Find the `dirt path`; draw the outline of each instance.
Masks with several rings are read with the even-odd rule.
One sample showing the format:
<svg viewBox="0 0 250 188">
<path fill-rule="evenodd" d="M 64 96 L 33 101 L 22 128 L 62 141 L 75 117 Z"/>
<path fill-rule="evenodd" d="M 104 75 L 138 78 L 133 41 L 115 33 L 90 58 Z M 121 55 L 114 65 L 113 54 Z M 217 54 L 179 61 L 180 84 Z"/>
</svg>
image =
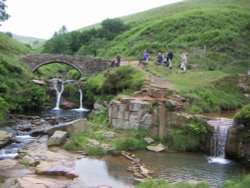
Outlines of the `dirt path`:
<svg viewBox="0 0 250 188">
<path fill-rule="evenodd" d="M 150 75 L 149 79 L 149 83 L 147 87 L 158 88 L 156 89 L 161 89 L 165 90 L 166 89 L 170 89 L 172 84 L 171 83 L 169 80 L 166 80 L 157 76 L 151 75 Z M 144 66 L 141 64 L 139 64 L 139 61 L 123 61 L 122 60 L 121 65 L 132 65 L 136 67 L 136 68 L 143 69 Z"/>
</svg>

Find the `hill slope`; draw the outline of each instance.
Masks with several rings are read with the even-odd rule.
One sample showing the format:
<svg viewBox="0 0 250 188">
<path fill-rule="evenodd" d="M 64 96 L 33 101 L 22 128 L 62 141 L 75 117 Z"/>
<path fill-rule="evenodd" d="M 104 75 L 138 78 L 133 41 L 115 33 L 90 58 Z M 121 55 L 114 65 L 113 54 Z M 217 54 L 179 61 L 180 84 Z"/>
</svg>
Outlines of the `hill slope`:
<svg viewBox="0 0 250 188">
<path fill-rule="evenodd" d="M 24 45 L 10 38 L 6 35 L 0 32 L 0 84 L 1 82 L 0 89 L 0 121 L 2 120 L 6 112 L 14 110 L 21 110 L 25 108 L 39 107 L 45 97 L 45 92 L 40 88 L 36 86 L 31 83 L 32 73 L 25 64 L 19 61 L 20 55 L 30 53 L 30 49 Z"/>
<path fill-rule="evenodd" d="M 198 1 L 193 0 L 185 2 L 167 6 L 124 18 L 124 20 L 132 25 L 131 29 L 119 36 L 108 45 L 105 49 L 101 50 L 98 55 L 102 56 L 111 57 L 115 56 L 117 53 L 121 53 L 123 57 L 135 58 L 139 58 L 145 49 L 149 49 L 152 52 L 165 52 L 172 48 L 177 54 L 184 50 L 189 52 L 192 54 L 194 48 L 198 48 L 206 46 L 207 54 L 215 57 L 214 55 L 219 56 L 225 54 L 230 56 L 228 60 L 236 55 L 240 55 L 240 58 L 244 58 L 249 57 L 248 47 L 250 46 L 249 29 L 249 22 L 250 18 L 249 9 L 243 7 L 243 1 L 234 1 L 228 1 L 225 6 L 223 0 L 209 2 L 202 0 Z M 216 57 L 215 62 L 217 59 L 222 60 L 218 57 Z M 249 4 L 250 1 L 244 1 Z M 227 3 L 232 2 L 230 6 Z"/>
</svg>

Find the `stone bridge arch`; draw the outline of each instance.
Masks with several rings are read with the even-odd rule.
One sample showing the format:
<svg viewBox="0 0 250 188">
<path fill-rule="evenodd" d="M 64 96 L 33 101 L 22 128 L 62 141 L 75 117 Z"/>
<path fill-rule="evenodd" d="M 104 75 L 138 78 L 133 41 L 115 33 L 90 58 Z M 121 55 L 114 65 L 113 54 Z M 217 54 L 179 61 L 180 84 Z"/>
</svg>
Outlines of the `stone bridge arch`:
<svg viewBox="0 0 250 188">
<path fill-rule="evenodd" d="M 34 72 L 39 68 L 45 65 L 55 63 L 61 63 L 66 64 L 74 68 L 81 73 L 83 73 L 92 74 L 97 73 L 109 68 L 111 62 L 108 60 L 106 60 L 99 58 L 87 56 L 76 56 L 60 54 L 42 54 L 38 55 L 26 55 L 21 57 L 20 60 L 28 64 L 33 72 Z"/>
</svg>

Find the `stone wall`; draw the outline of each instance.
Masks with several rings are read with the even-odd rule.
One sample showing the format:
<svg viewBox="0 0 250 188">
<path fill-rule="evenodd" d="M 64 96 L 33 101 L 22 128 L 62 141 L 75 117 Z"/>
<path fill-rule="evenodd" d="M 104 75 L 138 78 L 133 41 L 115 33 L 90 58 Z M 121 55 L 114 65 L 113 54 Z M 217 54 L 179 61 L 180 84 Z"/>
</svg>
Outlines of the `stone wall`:
<svg viewBox="0 0 250 188">
<path fill-rule="evenodd" d="M 149 130 L 150 136 L 159 136 L 160 138 L 164 138 L 168 136 L 169 130 L 174 127 L 183 127 L 194 117 L 181 112 L 181 105 L 175 101 L 164 99 L 148 99 L 146 100 L 134 98 L 123 98 L 123 99 L 111 101 L 109 109 L 109 120 L 110 126 L 119 129 L 144 129 Z"/>
</svg>

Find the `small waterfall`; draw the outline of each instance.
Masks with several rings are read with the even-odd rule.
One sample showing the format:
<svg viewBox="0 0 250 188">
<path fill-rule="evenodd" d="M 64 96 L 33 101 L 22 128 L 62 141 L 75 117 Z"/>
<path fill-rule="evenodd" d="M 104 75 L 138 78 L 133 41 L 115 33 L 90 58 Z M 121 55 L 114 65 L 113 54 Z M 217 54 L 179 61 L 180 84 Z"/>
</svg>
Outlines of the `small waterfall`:
<svg viewBox="0 0 250 188">
<path fill-rule="evenodd" d="M 80 105 L 78 109 L 74 109 L 72 110 L 81 111 L 90 111 L 87 109 L 83 108 L 83 96 L 82 91 L 79 87 L 80 99 L 79 103 Z"/>
<path fill-rule="evenodd" d="M 82 102 L 83 97 L 82 92 L 82 91 L 79 87 L 80 99 L 80 105 L 79 109 L 83 109 Z"/>
<path fill-rule="evenodd" d="M 28 143 L 32 142 L 34 139 L 35 138 L 28 135 L 19 135 L 21 136 L 17 136 L 13 137 L 13 143 L 12 143 L 1 149 L 0 150 L 0 160 L 4 159 L 15 158 L 18 154 L 19 151 Z"/>
<path fill-rule="evenodd" d="M 214 131 L 212 137 L 211 136 L 211 141 L 212 151 L 213 157 L 211 157 L 209 162 L 212 163 L 220 163 L 227 164 L 229 161 L 225 159 L 225 150 L 227 138 L 228 128 L 233 125 L 233 120 L 224 118 L 219 118 L 212 120 L 208 121 L 208 124 L 212 125 L 214 127 Z"/>
<path fill-rule="evenodd" d="M 60 81 L 61 83 L 61 87 L 59 92 L 58 86 L 57 86 L 59 81 L 57 80 L 56 79 L 53 83 L 53 88 L 55 89 L 56 93 L 57 96 L 55 97 L 57 98 L 56 103 L 56 108 L 55 106 L 54 110 L 60 110 L 60 106 L 61 96 L 64 90 L 64 81 Z"/>
</svg>

